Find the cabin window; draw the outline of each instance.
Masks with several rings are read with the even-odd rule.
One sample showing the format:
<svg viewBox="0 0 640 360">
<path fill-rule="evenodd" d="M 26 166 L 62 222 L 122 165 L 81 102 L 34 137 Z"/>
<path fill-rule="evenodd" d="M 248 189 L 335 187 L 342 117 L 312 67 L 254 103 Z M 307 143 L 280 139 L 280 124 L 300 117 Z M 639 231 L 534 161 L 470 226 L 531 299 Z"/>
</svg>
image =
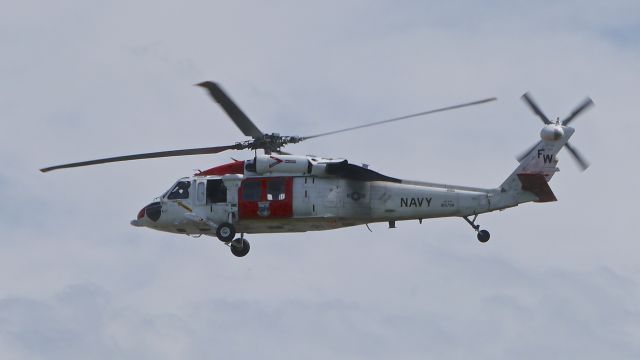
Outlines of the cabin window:
<svg viewBox="0 0 640 360">
<path fill-rule="evenodd" d="M 206 188 L 205 190 L 206 184 L 203 182 L 197 182 L 196 188 L 197 190 L 196 196 L 197 198 L 197 203 L 200 204 L 205 204 L 205 200 Z"/>
<path fill-rule="evenodd" d="M 171 200 L 178 199 L 188 199 L 189 197 L 189 189 L 191 185 L 192 184 L 188 181 L 179 181 L 170 192 L 167 197 L 167 198 Z"/>
<path fill-rule="evenodd" d="M 227 189 L 222 180 L 220 179 L 213 180 L 207 180 L 207 203 L 227 203 Z"/>
<path fill-rule="evenodd" d="M 262 185 L 260 181 L 248 181 L 243 183 L 243 187 L 242 198 L 245 201 L 261 201 L 261 185 Z"/>
<path fill-rule="evenodd" d="M 267 201 L 281 200 L 285 200 L 286 196 L 285 189 L 285 183 L 283 179 L 271 179 L 267 181 Z"/>
</svg>

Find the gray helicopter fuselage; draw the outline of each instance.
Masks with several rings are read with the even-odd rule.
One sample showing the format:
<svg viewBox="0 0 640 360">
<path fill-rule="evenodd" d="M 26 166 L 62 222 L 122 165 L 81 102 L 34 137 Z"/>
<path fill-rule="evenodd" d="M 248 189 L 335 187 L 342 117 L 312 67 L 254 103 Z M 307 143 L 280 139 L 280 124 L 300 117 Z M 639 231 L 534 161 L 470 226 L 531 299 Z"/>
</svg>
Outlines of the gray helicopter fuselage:
<svg viewBox="0 0 640 360">
<path fill-rule="evenodd" d="M 287 155 L 269 156 L 263 155 L 242 163 L 242 174 L 221 174 L 232 170 L 231 163 L 180 180 L 155 203 L 155 207 L 160 209 L 160 215 L 155 219 L 142 213 L 132 225 L 145 226 L 158 230 L 193 235 L 214 235 L 217 225 L 226 222 L 232 223 L 239 233 L 271 233 L 325 230 L 371 223 L 456 216 L 466 216 L 496 210 L 491 205 L 491 200 L 496 190 L 458 187 L 394 179 L 342 160 L 324 159 Z M 234 166 L 237 173 L 240 166 Z"/>
</svg>

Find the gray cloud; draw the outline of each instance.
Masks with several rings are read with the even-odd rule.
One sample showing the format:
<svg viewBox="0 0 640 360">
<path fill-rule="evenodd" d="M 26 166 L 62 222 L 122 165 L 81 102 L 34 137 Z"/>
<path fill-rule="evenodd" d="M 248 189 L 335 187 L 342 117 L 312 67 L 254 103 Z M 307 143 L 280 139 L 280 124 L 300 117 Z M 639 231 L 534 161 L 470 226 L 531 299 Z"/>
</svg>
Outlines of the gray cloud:
<svg viewBox="0 0 640 360">
<path fill-rule="evenodd" d="M 386 358 L 402 354 L 410 358 L 430 357 L 455 358 L 472 353 L 481 358 L 536 358 L 547 356 L 597 358 L 612 356 L 619 358 L 634 358 L 638 351 L 637 321 L 640 315 L 636 300 L 638 295 L 637 283 L 606 269 L 585 272 L 553 271 L 531 272 L 494 258 L 479 260 L 432 248 L 431 256 L 425 256 L 432 262 L 405 274 L 406 278 L 394 276 L 388 278 L 369 266 L 364 266 L 375 279 L 367 281 L 365 272 L 355 272 L 336 282 L 339 286 L 291 283 L 284 293 L 241 296 L 237 293 L 197 297 L 181 291 L 182 306 L 168 306 L 158 309 L 146 308 L 143 302 L 130 302 L 93 284 L 73 284 L 48 299 L 10 298 L 0 301 L 1 343 L 25 351 L 26 358 L 151 358 L 250 357 L 258 353 L 265 358 L 297 357 L 322 358 Z M 263 277 L 244 280 L 247 287 L 258 286 Z M 284 288 L 288 279 L 276 279 L 270 283 Z M 317 283 L 328 280 L 323 276 L 316 276 Z M 160 296 L 172 297 L 172 293 L 166 292 Z M 338 269 L 348 271 L 348 264 Z"/>
</svg>

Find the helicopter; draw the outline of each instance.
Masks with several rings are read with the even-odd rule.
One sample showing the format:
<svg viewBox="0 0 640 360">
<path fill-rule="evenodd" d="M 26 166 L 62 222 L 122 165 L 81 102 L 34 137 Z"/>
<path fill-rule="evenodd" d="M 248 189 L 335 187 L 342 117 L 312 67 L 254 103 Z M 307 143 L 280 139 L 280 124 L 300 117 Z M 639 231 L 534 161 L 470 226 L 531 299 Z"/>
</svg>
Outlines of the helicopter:
<svg viewBox="0 0 640 360">
<path fill-rule="evenodd" d="M 396 228 L 396 221 L 452 217 L 463 218 L 476 233 L 479 241 L 485 244 L 490 238 L 490 232 L 476 222 L 480 214 L 511 208 L 527 202 L 551 202 L 557 200 L 548 183 L 557 171 L 557 155 L 562 148 L 566 148 L 584 172 L 590 164 L 568 141 L 576 130 L 568 125 L 582 112 L 594 104 L 588 97 L 563 120 L 551 121 L 527 92 L 521 98 L 544 124 L 538 141 L 517 157 L 518 167 L 496 188 L 483 188 L 398 179 L 369 169 L 367 165 L 358 165 L 341 158 L 326 158 L 309 155 L 294 155 L 283 151 L 282 147 L 311 139 L 407 119 L 481 104 L 497 100 L 490 98 L 436 109 L 309 136 L 283 136 L 277 133 L 263 133 L 216 82 L 206 81 L 196 85 L 205 89 L 248 139 L 231 145 L 164 151 L 113 157 L 65 164 L 43 168 L 41 172 L 123 161 L 191 155 L 213 154 L 231 150 L 253 150 L 253 159 L 236 160 L 179 179 L 163 194 L 140 210 L 130 225 L 177 234 L 215 237 L 228 246 L 233 256 L 242 257 L 248 254 L 251 246 L 244 234 L 304 232 L 328 230 L 374 223 L 388 223 L 389 228 Z"/>
</svg>

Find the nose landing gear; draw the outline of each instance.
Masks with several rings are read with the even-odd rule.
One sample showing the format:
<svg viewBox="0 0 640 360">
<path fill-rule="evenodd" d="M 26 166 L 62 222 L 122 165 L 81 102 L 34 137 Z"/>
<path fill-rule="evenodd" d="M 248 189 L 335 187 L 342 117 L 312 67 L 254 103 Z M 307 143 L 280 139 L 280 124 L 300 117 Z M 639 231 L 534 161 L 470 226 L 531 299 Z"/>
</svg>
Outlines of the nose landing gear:
<svg viewBox="0 0 640 360">
<path fill-rule="evenodd" d="M 477 238 L 479 241 L 483 243 L 487 242 L 490 238 L 490 233 L 486 230 L 480 230 L 480 225 L 477 225 L 475 222 L 478 216 L 476 213 L 471 221 L 467 216 L 462 217 L 477 233 Z"/>
</svg>

